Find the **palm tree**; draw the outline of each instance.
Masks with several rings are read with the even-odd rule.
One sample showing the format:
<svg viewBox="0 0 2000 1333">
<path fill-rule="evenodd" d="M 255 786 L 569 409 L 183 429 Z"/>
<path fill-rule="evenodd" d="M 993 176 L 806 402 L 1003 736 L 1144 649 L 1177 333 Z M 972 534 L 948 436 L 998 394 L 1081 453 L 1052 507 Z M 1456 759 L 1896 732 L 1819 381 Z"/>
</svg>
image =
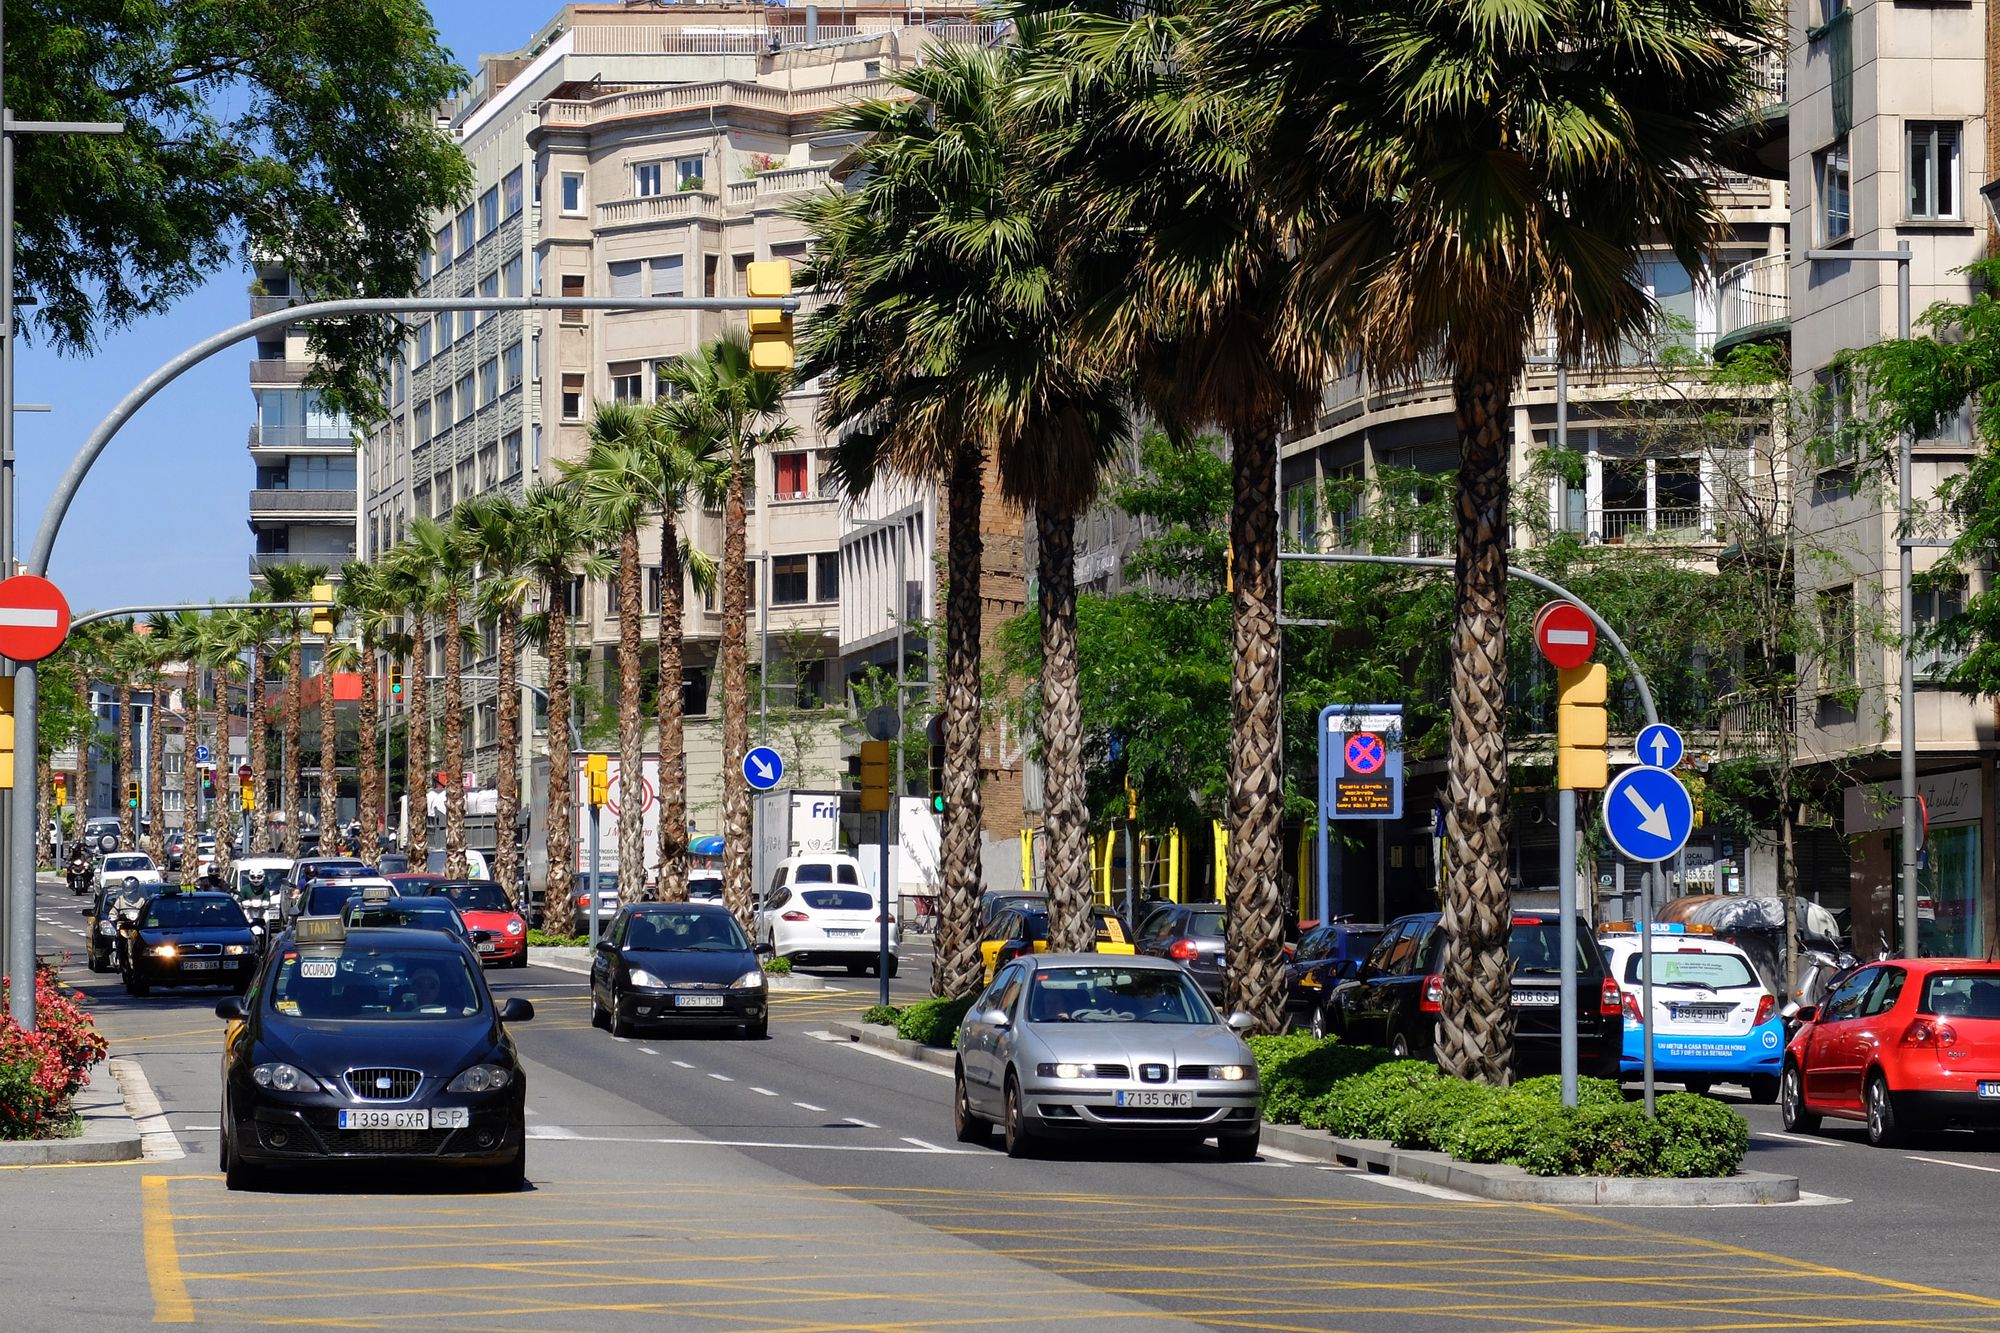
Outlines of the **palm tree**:
<svg viewBox="0 0 2000 1333">
<path fill-rule="evenodd" d="M 199 774 L 196 758 L 200 729 L 200 701 L 199 674 L 206 646 L 206 629 L 202 615 L 188 610 L 175 613 L 167 622 L 165 645 L 182 667 L 182 695 L 180 712 L 182 803 L 181 828 L 182 838 L 181 874 L 184 882 L 192 882 L 198 870 L 198 822 L 200 807 Z"/>
<path fill-rule="evenodd" d="M 1291 0 L 1206 7 L 1210 21 L 1188 53 L 1198 77 L 1242 110 L 1251 171 L 1279 214 L 1304 220 L 1296 232 L 1300 306 L 1320 313 L 1323 347 L 1359 350 L 1372 372 L 1390 381 L 1423 375 L 1441 359 L 1451 384 L 1460 445 L 1451 743 L 1448 763 L 1446 949 L 1438 1057 L 1447 1072 L 1499 1082 L 1510 1067 L 1506 614 L 1511 396 L 1532 342 L 1550 344 L 1565 364 L 1614 362 L 1621 343 L 1650 331 L 1658 318 L 1639 259 L 1645 249 L 1669 250 L 1693 272 L 1728 232 L 1711 189 L 1724 132 L 1746 105 L 1753 59 L 1769 40 L 1768 11 L 1751 0 L 1702 0 L 1668 9 L 1597 8 L 1524 0 L 1497 22 L 1476 6 L 1367 4 L 1329 24 L 1323 7 Z"/>
<path fill-rule="evenodd" d="M 269 723 L 266 688 L 270 670 L 269 648 L 274 628 L 273 614 L 264 612 L 247 613 L 246 631 L 250 636 L 251 657 L 247 693 L 247 741 L 250 782 L 257 806 L 250 823 L 246 853 L 251 856 L 268 855 L 270 844 L 268 811 L 263 808 L 268 798 L 267 786 Z M 268 600 L 269 589 L 260 589 L 252 592 L 252 600 Z"/>
<path fill-rule="evenodd" d="M 458 505 L 457 514 L 478 572 L 476 615 L 496 621 L 497 665 L 496 855 L 493 869 L 496 882 L 519 905 L 525 898 L 514 830 L 520 811 L 519 731 L 520 719 L 519 650 L 526 605 L 539 584 L 528 564 L 527 514 L 524 505 L 505 492 L 490 492 Z"/>
<path fill-rule="evenodd" d="M 749 928 L 754 888 L 751 882 L 751 808 L 743 763 L 749 747 L 747 656 L 748 589 L 746 487 L 751 483 L 756 450 L 778 446 L 796 437 L 796 427 L 782 418 L 788 377 L 750 370 L 748 342 L 739 336 L 726 336 L 679 360 L 669 372 L 671 382 L 688 401 L 686 409 L 706 419 L 726 460 L 722 570 L 723 764 L 723 901 L 744 927 Z"/>
<path fill-rule="evenodd" d="M 377 756 L 377 712 L 380 656 L 392 613 L 381 588 L 381 567 L 358 560 L 344 563 L 337 595 L 342 614 L 357 631 L 357 641 L 344 647 L 343 666 L 360 674 L 357 732 L 357 820 L 361 828 L 362 858 L 372 861 L 379 848 L 381 816 L 381 773 Z"/>
<path fill-rule="evenodd" d="M 135 682 L 142 673 L 147 655 L 146 646 L 129 621 L 106 622 L 103 648 L 116 692 L 118 747 L 117 771 L 119 784 L 130 784 L 136 772 L 136 720 L 132 702 Z M 139 811 L 121 795 L 118 804 L 121 847 L 134 848 L 138 847 L 137 826 Z"/>
<path fill-rule="evenodd" d="M 442 686 L 443 690 L 443 765 L 445 774 L 444 875 L 460 879 L 466 874 L 465 789 L 461 776 L 464 770 L 463 657 L 467 629 L 461 613 L 465 600 L 472 595 L 472 563 L 462 523 L 456 519 L 446 525 L 421 516 L 412 522 L 409 538 L 413 561 L 420 561 L 430 574 L 429 608 L 438 614 L 443 630 Z"/>
<path fill-rule="evenodd" d="M 430 731 L 427 704 L 428 641 L 426 631 L 432 583 L 429 571 L 408 539 L 387 554 L 381 563 L 383 596 L 404 615 L 404 628 L 396 643 L 405 650 L 406 734 L 405 776 L 406 850 L 420 846 L 427 848 L 427 799 Z"/>
<path fill-rule="evenodd" d="M 146 656 L 140 672 L 140 681 L 151 699 L 146 762 L 148 803 L 147 810 L 148 832 L 144 848 L 158 866 L 165 864 L 165 706 L 164 666 L 171 658 L 170 626 L 155 615 L 144 634 L 136 636 L 146 645 Z"/>
<path fill-rule="evenodd" d="M 261 633 L 261 626 L 253 615 L 231 611 L 212 612 L 206 619 L 204 641 L 206 662 L 211 672 L 214 736 L 211 751 L 214 767 L 214 798 L 211 810 L 211 827 L 215 836 L 214 873 L 226 883 L 231 861 L 230 842 L 234 823 L 233 804 L 227 797 L 229 786 L 230 733 L 228 699 L 231 681 L 242 678 L 246 671 L 243 654 Z"/>
<path fill-rule="evenodd" d="M 642 802 L 635 799 L 643 764 L 641 700 L 641 561 L 639 529 L 648 517 L 657 486 L 646 478 L 655 463 L 647 442 L 650 431 L 649 411 L 641 404 L 621 401 L 595 404 L 587 429 L 588 452 L 582 460 L 557 464 L 577 500 L 617 540 L 618 643 L 617 648 L 620 773 L 619 828 L 619 886 L 621 902 L 638 901 L 645 894 L 645 855 Z"/>
<path fill-rule="evenodd" d="M 79 823 L 87 822 L 92 791 L 92 752 L 99 735 L 95 710 L 91 703 L 90 687 L 103 662 L 104 622 L 97 622 L 71 633 L 64 645 L 73 691 L 84 713 L 84 730 L 77 739 L 76 781 L 75 786 Z M 114 792 L 114 802 L 123 799 L 119 793 Z"/>
<path fill-rule="evenodd" d="M 300 758 L 302 738 L 303 628 L 298 611 L 281 612 L 278 624 L 285 629 L 288 638 L 284 670 L 286 681 L 282 727 L 281 807 L 285 821 L 285 855 L 296 860 L 300 854 L 300 832 L 303 805 L 299 788 Z M 327 577 L 325 567 L 286 562 L 269 567 L 263 573 L 273 601 L 304 601 L 310 596 L 311 589 Z"/>
<path fill-rule="evenodd" d="M 568 935 L 574 927 L 573 876 L 575 870 L 573 764 L 569 727 L 572 704 L 570 687 L 569 608 L 573 584 L 579 573 L 602 578 L 609 572 L 609 562 L 596 552 L 604 534 L 566 485 L 538 483 L 529 487 L 522 503 L 526 566 L 539 583 L 545 609 L 537 619 L 548 664 L 548 710 L 549 782 L 546 829 L 546 880 L 543 897 L 545 928 L 553 934 Z"/>
</svg>

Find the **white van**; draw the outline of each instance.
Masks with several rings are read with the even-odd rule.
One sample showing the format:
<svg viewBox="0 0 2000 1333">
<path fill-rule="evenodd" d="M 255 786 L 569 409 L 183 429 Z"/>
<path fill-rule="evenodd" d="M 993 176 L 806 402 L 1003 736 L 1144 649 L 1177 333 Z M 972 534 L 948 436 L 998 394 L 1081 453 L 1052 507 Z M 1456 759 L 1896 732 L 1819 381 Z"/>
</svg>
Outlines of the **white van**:
<svg viewBox="0 0 2000 1333">
<path fill-rule="evenodd" d="M 465 853 L 467 872 L 465 878 L 478 881 L 490 880 L 492 876 L 487 858 L 481 850 L 467 848 Z M 442 849 L 428 852 L 425 874 L 441 875 L 445 872 L 446 854 Z"/>
<path fill-rule="evenodd" d="M 267 941 L 274 938 L 282 921 L 284 892 L 290 884 L 294 861 L 284 857 L 252 857 L 233 862 L 229 889 L 239 901 L 246 915 L 267 925 Z"/>
<path fill-rule="evenodd" d="M 876 889 L 865 882 L 859 862 L 851 854 L 815 853 L 786 858 L 777 868 L 757 919 L 757 938 L 772 945 L 775 953 L 798 964 L 843 964 L 851 976 L 879 970 L 882 908 Z M 898 975 L 901 930 L 892 905 L 889 910 L 889 976 Z"/>
</svg>

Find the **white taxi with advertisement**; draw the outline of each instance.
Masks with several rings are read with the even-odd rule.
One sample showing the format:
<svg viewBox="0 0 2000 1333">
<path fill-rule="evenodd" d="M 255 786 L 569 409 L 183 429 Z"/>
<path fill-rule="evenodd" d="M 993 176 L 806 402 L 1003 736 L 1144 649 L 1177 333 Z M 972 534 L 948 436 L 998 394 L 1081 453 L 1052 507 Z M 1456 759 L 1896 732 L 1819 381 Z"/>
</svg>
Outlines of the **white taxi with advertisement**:
<svg viewBox="0 0 2000 1333">
<path fill-rule="evenodd" d="M 1776 996 L 1764 985 L 1744 950 L 1713 937 L 1705 927 L 1656 922 L 1652 928 L 1652 1016 L 1655 1077 L 1703 1094 L 1717 1081 L 1746 1085 L 1754 1102 L 1768 1103 L 1776 1100 L 1786 1041 Z M 1609 975 L 1622 989 L 1623 1039 L 1620 1076 L 1629 1080 L 1642 1074 L 1644 1053 L 1642 946 L 1636 928 L 1629 923 L 1608 923 L 1598 932 Z"/>
</svg>

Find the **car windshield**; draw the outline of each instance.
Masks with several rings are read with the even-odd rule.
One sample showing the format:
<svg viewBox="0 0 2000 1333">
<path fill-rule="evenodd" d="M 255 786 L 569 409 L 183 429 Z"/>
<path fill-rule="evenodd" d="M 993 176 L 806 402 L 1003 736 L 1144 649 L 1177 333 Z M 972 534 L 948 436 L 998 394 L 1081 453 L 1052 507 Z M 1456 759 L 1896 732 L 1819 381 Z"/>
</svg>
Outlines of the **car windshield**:
<svg viewBox="0 0 2000 1333">
<path fill-rule="evenodd" d="M 629 924 L 624 943 L 630 949 L 666 951 L 735 952 L 748 951 L 750 945 L 733 918 L 726 913 L 711 911 L 667 911 L 645 911 L 635 915 Z"/>
<path fill-rule="evenodd" d="M 235 901 L 221 898 L 191 898 L 175 896 L 154 898 L 149 901 L 145 926 L 181 928 L 247 928 L 248 922 L 241 908 Z"/>
<path fill-rule="evenodd" d="M 362 903 L 351 900 L 345 911 L 352 925 L 407 926 L 423 929 L 441 929 L 458 933 L 462 923 L 455 910 L 442 902 L 433 903 L 420 900 L 403 899 L 385 903 Z"/>
<path fill-rule="evenodd" d="M 485 881 L 449 883 L 431 888 L 431 892 L 448 900 L 462 911 L 483 911 L 498 912 L 512 910 L 505 892 L 497 884 Z"/>
<path fill-rule="evenodd" d="M 1190 977 L 1179 969 L 1144 969 L 1105 967 L 1079 967 L 1035 971 L 1028 1015 L 1031 1022 L 1092 1022 L 1174 1024 L 1191 1025 L 1213 1023 L 1214 1013 Z"/>
<path fill-rule="evenodd" d="M 479 1013 L 483 1006 L 481 989 L 463 957 L 437 949 L 413 949 L 406 946 L 373 947 L 352 938 L 343 948 L 285 949 L 270 979 L 271 1007 L 280 1014 L 305 1019 L 338 1020 L 415 1020 L 465 1017 Z"/>
<path fill-rule="evenodd" d="M 1919 1011 L 1942 1016 L 1975 1019 L 2000 1019 L 2000 972 L 1937 972 L 1926 979 Z"/>
<path fill-rule="evenodd" d="M 1652 955 L 1652 979 L 1655 985 L 1719 989 L 1760 985 L 1746 962 L 1738 955 L 1703 951 L 1664 951 L 1656 947 Z M 1641 980 L 1641 955 L 1635 951 L 1625 964 L 1624 981 L 1637 985 Z"/>
<path fill-rule="evenodd" d="M 339 881 L 326 882 L 315 882 L 306 891 L 303 914 L 310 916 L 331 916 L 338 915 L 342 906 L 358 893 L 357 889 Z"/>
<path fill-rule="evenodd" d="M 373 869 L 359 862 L 321 862 L 310 867 L 311 876 L 316 879 L 347 879 L 374 876 Z"/>
<path fill-rule="evenodd" d="M 109 872 L 118 872 L 154 869 L 150 857 L 142 855 L 108 856 L 105 861 L 105 870 Z"/>
<path fill-rule="evenodd" d="M 1511 930 L 1509 948 L 1516 973 L 1540 973 L 1555 974 L 1560 972 L 1560 922 L 1552 917 L 1515 917 Z M 1597 975 L 1601 970 L 1601 955 L 1595 955 L 1596 946 L 1586 931 L 1579 929 L 1577 933 L 1578 969 L 1580 975 Z"/>
<path fill-rule="evenodd" d="M 801 898 L 807 907 L 821 910 L 868 911 L 875 907 L 873 895 L 864 891 L 831 889 L 827 890 L 809 890 L 801 892 Z"/>
<path fill-rule="evenodd" d="M 279 891 L 289 885 L 289 872 L 281 869 L 269 869 L 261 871 L 239 871 L 236 876 L 236 893 L 242 897 L 266 897 Z"/>
</svg>

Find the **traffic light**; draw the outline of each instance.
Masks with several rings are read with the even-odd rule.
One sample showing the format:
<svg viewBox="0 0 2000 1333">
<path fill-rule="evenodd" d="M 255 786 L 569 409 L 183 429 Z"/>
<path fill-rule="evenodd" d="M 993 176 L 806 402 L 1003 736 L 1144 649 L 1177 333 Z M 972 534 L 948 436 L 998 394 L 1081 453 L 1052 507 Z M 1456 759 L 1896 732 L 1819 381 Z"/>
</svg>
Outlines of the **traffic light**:
<svg viewBox="0 0 2000 1333">
<path fill-rule="evenodd" d="M 1136 822 L 1137 816 L 1137 791 L 1129 772 L 1124 778 L 1124 788 L 1126 799 L 1126 821 L 1131 822 Z"/>
<path fill-rule="evenodd" d="M 136 780 L 128 780 L 125 785 L 126 802 L 128 807 L 136 809 L 140 802 L 140 783 Z"/>
<path fill-rule="evenodd" d="M 390 680 L 389 689 L 392 698 L 401 696 L 404 688 L 403 677 L 403 669 L 399 666 L 392 666 L 389 679 Z"/>
<path fill-rule="evenodd" d="M 311 589 L 310 600 L 316 604 L 312 612 L 311 631 L 316 637 L 329 638 L 334 635 L 336 629 L 333 602 L 333 590 L 330 584 L 316 584 Z"/>
<path fill-rule="evenodd" d="M 867 740 L 860 744 L 860 811 L 864 813 L 884 813 L 890 809 L 890 742 L 882 740 Z"/>
<path fill-rule="evenodd" d="M 245 811 L 253 811 L 255 807 L 255 786 L 251 781 L 246 780 L 239 782 L 239 800 L 240 808 Z"/>
<path fill-rule="evenodd" d="M 1599 790 L 1608 783 L 1608 763 L 1605 748 L 1608 742 L 1608 674 L 1604 664 L 1593 662 L 1581 667 L 1560 669 L 1558 674 L 1557 757 L 1557 786 L 1569 790 Z"/>
<path fill-rule="evenodd" d="M 586 755 L 587 801 L 592 807 L 601 807 L 608 803 L 608 756 L 601 754 Z"/>
<path fill-rule="evenodd" d="M 14 681 L 12 677 L 0 678 L 0 789 L 11 789 L 14 785 L 16 730 L 14 711 Z"/>
<path fill-rule="evenodd" d="M 795 362 L 792 316 L 789 312 L 777 309 L 752 309 L 747 312 L 750 341 L 750 369 L 760 372 L 782 372 L 791 370 Z M 789 260 L 751 262 L 747 272 L 748 295 L 752 297 L 786 298 L 792 295 L 791 268 Z"/>
<path fill-rule="evenodd" d="M 929 787 L 931 794 L 931 807 L 934 813 L 943 813 L 945 808 L 944 771 L 945 765 L 944 720 L 942 714 L 932 717 L 927 726 L 929 745 Z"/>
<path fill-rule="evenodd" d="M 59 773 L 53 774 L 53 797 L 55 805 L 60 808 L 67 806 L 67 775 Z"/>
<path fill-rule="evenodd" d="M 204 770 L 202 777 L 202 794 L 204 798 L 212 800 L 215 796 L 215 778 L 213 772 Z"/>
</svg>

